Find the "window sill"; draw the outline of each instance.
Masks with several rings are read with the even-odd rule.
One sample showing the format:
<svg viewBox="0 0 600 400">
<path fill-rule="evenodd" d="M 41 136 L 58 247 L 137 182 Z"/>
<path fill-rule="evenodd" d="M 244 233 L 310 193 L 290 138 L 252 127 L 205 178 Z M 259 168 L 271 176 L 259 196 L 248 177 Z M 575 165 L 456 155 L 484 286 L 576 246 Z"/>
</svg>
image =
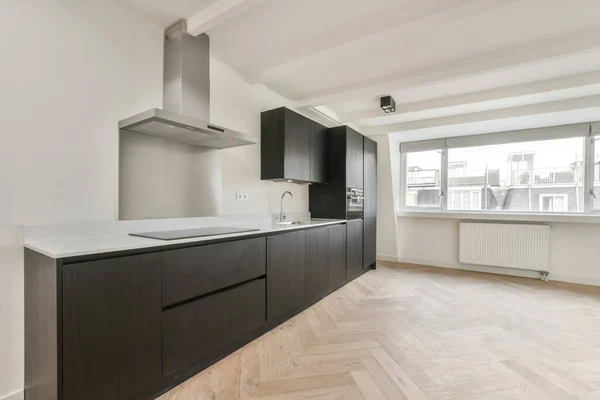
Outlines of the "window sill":
<svg viewBox="0 0 600 400">
<path fill-rule="evenodd" d="M 453 219 L 475 220 L 496 221 L 512 221 L 535 222 L 577 223 L 600 223 L 600 213 L 596 214 L 552 213 L 518 213 L 480 212 L 450 211 L 428 210 L 403 210 L 396 213 L 397 217 L 413 217 L 430 218 Z"/>
</svg>

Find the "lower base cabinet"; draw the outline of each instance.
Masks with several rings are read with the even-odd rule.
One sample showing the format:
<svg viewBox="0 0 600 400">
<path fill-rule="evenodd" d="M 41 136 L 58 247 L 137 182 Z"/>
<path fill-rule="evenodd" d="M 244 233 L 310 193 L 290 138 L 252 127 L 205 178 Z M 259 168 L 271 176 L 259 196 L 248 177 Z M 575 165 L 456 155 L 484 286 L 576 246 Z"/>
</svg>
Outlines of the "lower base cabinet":
<svg viewBox="0 0 600 400">
<path fill-rule="evenodd" d="M 347 221 L 347 247 L 346 270 L 346 276 L 347 280 L 351 280 L 363 272 L 363 220 L 361 219 Z"/>
<path fill-rule="evenodd" d="M 359 275 L 363 270 L 363 220 L 352 220 L 344 224 L 295 230 L 250 239 L 226 241 L 209 245 L 145 253 L 87 261 L 52 259 L 28 249 L 25 254 L 25 338 L 26 344 L 25 393 L 27 400 L 146 400 L 181 382 L 248 341 L 260 335 Z M 374 228 L 374 224 L 365 222 L 365 234 Z M 371 251 L 365 246 L 365 255 Z"/>
<path fill-rule="evenodd" d="M 302 230 L 283 234 L 279 234 L 267 237 L 267 321 L 273 321 L 305 305 L 306 248 L 306 232 Z"/>
<path fill-rule="evenodd" d="M 161 254 L 153 254 L 132 256 L 65 265 L 63 271 L 62 349 L 63 353 L 63 400 L 88 400 L 125 399 L 148 386 L 162 379 L 161 357 Z"/>
<path fill-rule="evenodd" d="M 266 322 L 266 279 L 259 279 L 207 297 L 164 311 L 163 316 L 163 375 L 167 376 L 190 364 L 213 354 L 220 348 L 237 338 L 258 328 Z"/>
<path fill-rule="evenodd" d="M 318 301 L 322 297 L 328 292 L 330 286 L 329 277 L 329 231 L 328 227 L 307 230 L 306 234 L 306 300 L 308 304 Z"/>
<path fill-rule="evenodd" d="M 364 233 L 363 256 L 363 268 L 368 268 L 376 263 L 376 232 L 377 228 L 376 223 L 376 218 L 370 218 L 368 219 L 364 219 Z"/>
<path fill-rule="evenodd" d="M 335 289 L 343 285 L 346 280 L 346 225 L 335 225 L 328 228 L 329 233 L 328 242 L 329 252 L 328 256 L 329 268 L 329 285 L 330 289 Z"/>
</svg>

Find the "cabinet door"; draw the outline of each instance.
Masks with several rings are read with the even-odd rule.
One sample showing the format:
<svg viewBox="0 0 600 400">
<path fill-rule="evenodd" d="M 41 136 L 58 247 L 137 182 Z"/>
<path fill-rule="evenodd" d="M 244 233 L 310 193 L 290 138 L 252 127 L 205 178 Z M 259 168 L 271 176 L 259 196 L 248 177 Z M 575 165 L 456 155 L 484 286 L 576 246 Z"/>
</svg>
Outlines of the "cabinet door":
<svg viewBox="0 0 600 400">
<path fill-rule="evenodd" d="M 363 168 L 363 136 L 359 133 L 347 127 L 347 136 L 346 175 L 347 187 L 359 188 L 363 188 L 364 173 Z"/>
<path fill-rule="evenodd" d="M 265 309 L 265 279 L 260 279 L 169 309 L 164 312 L 163 324 L 164 350 L 163 356 L 165 377 L 194 362 L 211 357 L 222 347 L 262 326 L 266 322 Z"/>
<path fill-rule="evenodd" d="M 349 220 L 347 223 L 347 254 L 346 275 L 348 280 L 353 279 L 362 272 L 363 268 L 363 221 L 361 218 L 356 220 Z"/>
<path fill-rule="evenodd" d="M 307 303 L 313 303 L 325 295 L 329 288 L 329 231 L 327 227 L 322 228 L 313 229 L 306 232 L 306 299 Z"/>
<path fill-rule="evenodd" d="M 87 400 L 124 399 L 160 380 L 162 376 L 161 355 L 161 254 L 149 254 L 65 265 L 63 269 L 63 381 L 64 400 Z"/>
<path fill-rule="evenodd" d="M 364 137 L 364 194 L 365 198 L 364 203 L 364 218 L 375 218 L 377 213 L 377 143 L 369 138 Z"/>
<path fill-rule="evenodd" d="M 370 218 L 364 220 L 364 240 L 363 263 L 363 267 L 368 268 L 376 263 L 376 218 Z"/>
<path fill-rule="evenodd" d="M 269 321 L 273 320 L 301 307 L 305 302 L 305 255 L 306 249 L 305 230 L 287 233 L 267 237 L 267 317 Z"/>
<path fill-rule="evenodd" d="M 327 152 L 327 128 L 311 120 L 310 152 L 310 181 L 316 183 L 326 183 L 327 181 L 326 156 Z"/>
<path fill-rule="evenodd" d="M 289 179 L 305 181 L 310 181 L 310 143 L 311 121 L 303 116 L 292 111 L 286 109 L 285 118 L 285 144 L 284 148 L 285 154 L 285 179 Z M 269 154 L 262 154 L 261 157 L 269 157 Z"/>
<path fill-rule="evenodd" d="M 330 290 L 334 290 L 343 285 L 346 279 L 346 225 L 336 225 L 328 228 L 329 232 L 329 243 L 328 241 L 329 249 L 329 282 Z"/>
<path fill-rule="evenodd" d="M 172 250 L 163 252 L 163 288 L 162 301 L 164 307 L 256 278 L 266 273 L 266 238 L 259 238 L 247 239 L 189 248 Z"/>
</svg>

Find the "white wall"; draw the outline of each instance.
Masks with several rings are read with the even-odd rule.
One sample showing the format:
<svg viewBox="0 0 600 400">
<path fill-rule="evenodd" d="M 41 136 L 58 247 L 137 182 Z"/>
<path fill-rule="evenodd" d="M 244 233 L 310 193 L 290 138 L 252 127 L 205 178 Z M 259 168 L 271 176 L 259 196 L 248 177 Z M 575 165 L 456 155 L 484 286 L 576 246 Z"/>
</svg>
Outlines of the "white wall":
<svg viewBox="0 0 600 400">
<path fill-rule="evenodd" d="M 4 55 L 0 67 L 0 119 L 2 123 L 0 153 L 0 267 L 0 398 L 23 388 L 23 266 L 21 226 L 64 221 L 91 220 L 111 220 L 117 218 L 118 158 L 118 120 L 149 108 L 162 106 L 163 29 L 111 0 L 53 1 L 20 0 L 3 2 L 0 17 L 0 53 Z M 259 145 L 222 151 L 224 188 L 222 214 L 278 212 L 279 196 L 284 190 L 291 189 L 298 201 L 293 204 L 286 198 L 286 208 L 291 211 L 306 211 L 308 203 L 299 201 L 307 187 L 295 185 L 260 182 Z M 235 72 L 213 59 L 211 116 L 214 123 L 259 135 L 259 111 L 290 102 L 263 87 L 246 85 Z M 234 192 L 249 193 L 250 201 L 235 202 Z"/>
</svg>

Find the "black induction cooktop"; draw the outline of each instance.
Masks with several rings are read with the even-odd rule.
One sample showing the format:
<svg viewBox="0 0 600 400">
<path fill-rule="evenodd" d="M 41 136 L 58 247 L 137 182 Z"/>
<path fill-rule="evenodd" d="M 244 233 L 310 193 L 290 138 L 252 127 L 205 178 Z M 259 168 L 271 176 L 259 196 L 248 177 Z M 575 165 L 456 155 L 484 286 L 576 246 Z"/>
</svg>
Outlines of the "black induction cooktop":
<svg viewBox="0 0 600 400">
<path fill-rule="evenodd" d="M 259 231 L 261 229 L 232 227 L 220 226 L 222 227 L 209 227 L 189 229 L 175 230 L 162 231 L 139 233 L 129 233 L 133 236 L 163 240 L 173 240 L 209 236 L 230 234 L 248 232 Z"/>
</svg>

